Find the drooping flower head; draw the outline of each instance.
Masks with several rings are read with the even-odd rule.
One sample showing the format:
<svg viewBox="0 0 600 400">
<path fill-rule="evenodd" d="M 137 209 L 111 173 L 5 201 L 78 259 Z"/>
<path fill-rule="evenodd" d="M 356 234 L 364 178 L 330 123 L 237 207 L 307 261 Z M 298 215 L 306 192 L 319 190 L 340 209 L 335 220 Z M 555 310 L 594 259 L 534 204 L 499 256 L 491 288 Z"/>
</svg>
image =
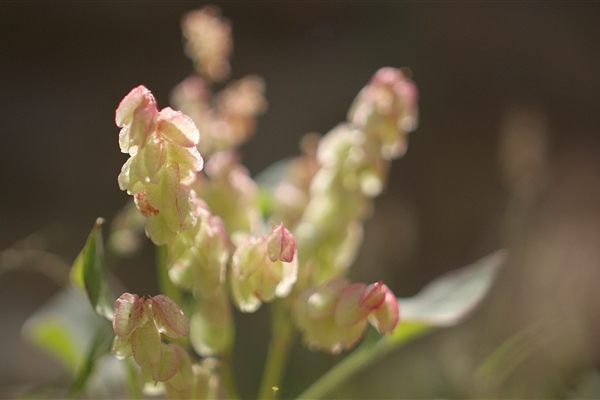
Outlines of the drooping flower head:
<svg viewBox="0 0 600 400">
<path fill-rule="evenodd" d="M 123 166 L 118 179 L 120 188 L 134 196 L 136 206 L 147 219 L 146 231 L 155 244 L 169 243 L 177 233 L 195 225 L 196 221 L 192 201 L 194 195 L 189 186 L 196 178 L 196 173 L 203 168 L 203 160 L 196 148 L 200 135 L 192 120 L 183 114 L 168 107 L 158 112 L 154 98 L 148 89 L 143 86 L 137 86 L 121 102 L 116 111 L 116 123 L 121 129 L 119 140 L 121 151 L 131 156 Z"/>
<path fill-rule="evenodd" d="M 113 345 L 113 351 L 120 360 L 132 356 L 137 364 L 144 370 L 150 372 L 154 381 L 167 382 L 176 375 L 179 370 L 181 359 L 187 357 L 185 350 L 176 344 L 166 344 L 161 342 L 161 334 L 173 339 L 189 336 L 189 321 L 177 304 L 167 296 L 161 295 L 141 299 L 136 295 L 125 293 L 115 302 L 114 311 L 113 328 L 116 335 Z"/>
<path fill-rule="evenodd" d="M 406 134 L 416 129 L 418 117 L 418 93 L 417 88 L 413 81 L 407 78 L 401 69 L 386 67 L 377 71 L 369 83 L 357 96 L 348 113 L 348 120 L 368 135 L 378 138 L 381 144 L 381 156 L 388 161 L 401 156 L 406 152 L 407 145 Z"/>
</svg>

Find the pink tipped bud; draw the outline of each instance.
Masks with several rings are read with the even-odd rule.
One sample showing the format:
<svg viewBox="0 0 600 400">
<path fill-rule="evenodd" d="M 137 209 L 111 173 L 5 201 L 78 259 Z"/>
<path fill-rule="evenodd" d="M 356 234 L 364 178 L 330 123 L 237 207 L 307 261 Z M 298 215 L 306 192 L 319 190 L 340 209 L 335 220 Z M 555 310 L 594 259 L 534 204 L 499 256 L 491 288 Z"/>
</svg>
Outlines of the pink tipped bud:
<svg viewBox="0 0 600 400">
<path fill-rule="evenodd" d="M 268 253 L 269 259 L 274 262 L 279 259 L 285 262 L 292 262 L 296 251 L 296 242 L 291 232 L 284 227 L 283 223 L 275 228 L 271 234 L 267 237 Z"/>
<path fill-rule="evenodd" d="M 158 113 L 155 100 L 150 91 L 145 87 L 141 85 L 132 90 L 123 99 L 116 110 L 115 117 L 116 125 L 122 128 L 120 144 L 122 152 L 128 152 L 130 146 L 138 146 L 143 147 L 147 138 L 153 131 L 155 126 Z"/>
<path fill-rule="evenodd" d="M 386 285 L 382 285 L 385 291 L 385 297 L 383 302 L 377 309 L 373 310 L 369 318 L 372 325 L 382 334 L 387 334 L 392 333 L 399 323 L 400 319 L 400 312 L 398 302 L 396 297 L 390 289 Z"/>
<path fill-rule="evenodd" d="M 132 90 L 123 98 L 118 107 L 115 114 L 115 121 L 118 127 L 123 127 L 131 124 L 135 111 L 140 108 L 152 107 L 152 106 L 156 107 L 156 102 L 151 92 L 144 86 L 140 85 Z"/>
<path fill-rule="evenodd" d="M 152 312 L 154 320 L 160 332 L 171 338 L 180 338 L 189 335 L 189 321 L 177 303 L 165 295 L 158 295 L 150 298 L 152 306 Z"/>
<path fill-rule="evenodd" d="M 143 308 L 142 302 L 137 295 L 133 295 L 129 293 L 125 293 L 116 300 L 114 308 L 113 328 L 117 336 L 121 338 L 126 338 L 137 326 L 140 320 Z"/>
<path fill-rule="evenodd" d="M 373 310 L 379 308 L 385 299 L 386 292 L 387 286 L 383 284 L 383 280 L 368 286 L 363 292 L 359 301 L 359 306 L 368 308 L 369 310 Z"/>
</svg>

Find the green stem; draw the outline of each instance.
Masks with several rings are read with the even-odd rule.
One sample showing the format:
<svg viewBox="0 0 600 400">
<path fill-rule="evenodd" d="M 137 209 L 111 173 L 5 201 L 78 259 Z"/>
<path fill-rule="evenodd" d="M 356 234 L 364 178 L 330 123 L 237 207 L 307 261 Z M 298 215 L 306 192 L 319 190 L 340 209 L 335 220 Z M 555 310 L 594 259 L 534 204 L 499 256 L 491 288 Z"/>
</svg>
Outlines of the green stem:
<svg viewBox="0 0 600 400">
<path fill-rule="evenodd" d="M 240 399 L 236 386 L 232 368 L 230 356 L 224 356 L 220 358 L 220 371 L 223 385 L 226 391 L 227 398 L 235 400 Z"/>
<path fill-rule="evenodd" d="M 168 248 L 166 245 L 156 247 L 157 275 L 159 290 L 161 293 L 169 297 L 182 307 L 182 301 L 183 299 L 181 291 L 176 287 L 170 279 L 167 268 Z"/>
<path fill-rule="evenodd" d="M 127 360 L 126 359 L 125 363 L 127 370 L 127 378 L 128 376 L 127 383 L 128 385 L 130 398 L 134 400 L 139 400 L 144 398 L 142 392 L 138 386 L 136 379 L 137 374 L 131 358 Z"/>
<path fill-rule="evenodd" d="M 431 330 L 428 326 L 420 324 L 405 323 L 400 325 L 392 335 L 384 337 L 374 343 L 364 343 L 358 348 L 321 377 L 297 397 L 297 399 L 318 399 L 322 398 L 358 372 L 369 365 L 378 360 L 390 352 Z"/>
<path fill-rule="evenodd" d="M 265 400 L 276 399 L 278 394 L 279 386 L 284 374 L 285 369 L 290 350 L 293 343 L 294 329 L 293 325 L 287 314 L 285 306 L 281 301 L 276 301 L 271 304 L 272 313 L 271 334 L 271 338 L 268 349 L 267 357 L 263 372 L 261 385 L 259 391 L 258 399 Z"/>
</svg>

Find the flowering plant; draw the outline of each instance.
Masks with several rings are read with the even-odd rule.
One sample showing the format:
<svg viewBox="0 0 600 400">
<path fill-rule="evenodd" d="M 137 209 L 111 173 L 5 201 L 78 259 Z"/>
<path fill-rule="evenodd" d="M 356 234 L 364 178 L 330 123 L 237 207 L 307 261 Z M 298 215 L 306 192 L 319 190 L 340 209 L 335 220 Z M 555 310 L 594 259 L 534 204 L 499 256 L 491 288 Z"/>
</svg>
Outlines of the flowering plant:
<svg viewBox="0 0 600 400">
<path fill-rule="evenodd" d="M 99 316 L 112 323 L 112 330 L 99 323 L 95 341 L 74 371 L 75 379 L 68 395 L 85 392 L 93 396 L 89 383 L 100 357 L 110 351 L 127 366 L 129 395 L 136 397 L 160 391 L 170 398 L 239 398 L 232 369 L 235 340 L 235 312 L 252 313 L 269 302 L 272 328 L 270 342 L 258 398 L 276 398 L 296 331 L 308 348 L 336 354 L 363 344 L 298 397 L 319 398 L 334 390 L 335 386 L 386 353 L 435 327 L 456 323 L 482 296 L 503 256 L 499 253 L 451 278 L 445 277 L 412 299 L 398 299 L 384 282 L 352 283 L 346 277 L 362 243 L 364 222 L 374 210 L 373 199 L 384 191 L 391 161 L 405 155 L 408 134 L 416 128 L 418 119 L 417 88 L 405 70 L 387 67 L 377 71 L 350 107 L 347 118 L 322 137 L 310 133 L 302 141 L 303 154 L 277 168 L 277 180 L 253 179 L 240 161 L 238 148 L 255 133 L 257 117 L 267 109 L 263 81 L 255 76 L 244 77 L 213 94 L 213 85 L 228 78 L 232 43 L 230 23 L 213 6 L 189 13 L 182 21 L 187 53 L 193 60 L 196 72 L 173 89 L 170 107 L 159 110 L 152 92 L 142 85 L 132 89 L 119 104 L 115 114 L 120 150 L 129 155 L 118 177 L 119 187 L 133 198 L 113 225 L 108 249 L 117 255 L 135 253 L 142 232 L 157 246 L 158 278 L 161 294 L 147 297 L 125 292 L 115 300 L 107 277 L 101 228 L 104 222 L 99 218 L 71 271 L 71 285 L 84 291 Z M 463 295 L 446 287 L 458 288 L 463 281 L 476 282 L 476 290 Z M 369 326 L 371 334 L 362 339 Z M 435 303 L 451 306 L 440 309 Z"/>
</svg>

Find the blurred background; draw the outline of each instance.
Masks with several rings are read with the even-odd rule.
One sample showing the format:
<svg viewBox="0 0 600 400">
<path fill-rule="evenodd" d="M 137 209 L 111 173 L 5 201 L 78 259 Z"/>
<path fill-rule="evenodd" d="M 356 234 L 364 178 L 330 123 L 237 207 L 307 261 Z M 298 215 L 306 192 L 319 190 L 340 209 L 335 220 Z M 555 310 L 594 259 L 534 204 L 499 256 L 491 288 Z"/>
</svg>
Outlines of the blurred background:
<svg viewBox="0 0 600 400">
<path fill-rule="evenodd" d="M 599 397 L 600 335 L 600 45 L 600 3 L 522 2 L 381 2 L 216 2 L 233 24 L 234 44 L 232 79 L 255 73 L 265 79 L 270 110 L 259 119 L 258 134 L 244 148 L 244 162 L 254 175 L 281 158 L 297 155 L 300 136 L 312 131 L 325 133 L 343 119 L 353 98 L 381 66 L 409 67 L 420 90 L 420 126 L 410 137 L 408 155 L 393 163 L 388 189 L 376 202 L 376 213 L 367 224 L 364 246 L 350 277 L 370 283 L 382 277 L 399 297 L 411 296 L 438 274 L 470 263 L 499 248 L 508 248 L 512 254 L 484 305 L 462 326 L 439 331 L 394 354 L 353 381 L 339 396 L 364 398 L 475 397 Z M 98 215 L 110 220 L 129 199 L 119 190 L 116 178 L 127 157 L 118 149 L 114 112 L 122 97 L 141 83 L 153 92 L 161 108 L 167 106 L 170 89 L 192 73 L 192 62 L 184 55 L 180 27 L 181 15 L 206 3 L 192 2 L 2 2 L 0 8 L 0 251 L 13 246 L 37 246 L 55 253 L 68 265 L 76 257 Z M 10 260 L 3 258 L 0 279 L 0 397 L 11 398 L 32 384 L 52 379 L 60 373 L 59 365 L 20 338 L 20 329 L 26 318 L 60 289 L 59 283 L 36 271 L 10 269 Z M 245 361 L 235 366 L 243 395 L 250 397 L 255 393 L 266 346 L 265 335 L 248 316 L 242 316 L 238 330 L 238 356 Z M 298 349 L 281 391 L 284 396 L 294 396 L 339 359 Z M 131 292 L 156 294 L 151 247 L 147 242 L 139 258 L 116 262 L 115 273 Z M 495 381 L 484 385 L 473 373 L 499 347 L 518 334 L 521 339 L 508 353 L 509 361 Z"/>
</svg>

